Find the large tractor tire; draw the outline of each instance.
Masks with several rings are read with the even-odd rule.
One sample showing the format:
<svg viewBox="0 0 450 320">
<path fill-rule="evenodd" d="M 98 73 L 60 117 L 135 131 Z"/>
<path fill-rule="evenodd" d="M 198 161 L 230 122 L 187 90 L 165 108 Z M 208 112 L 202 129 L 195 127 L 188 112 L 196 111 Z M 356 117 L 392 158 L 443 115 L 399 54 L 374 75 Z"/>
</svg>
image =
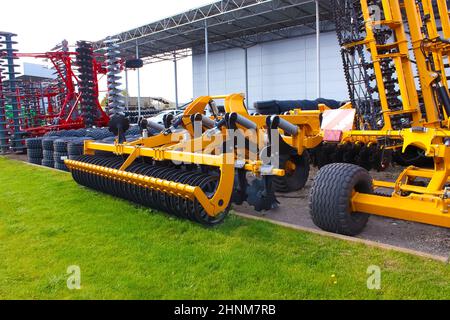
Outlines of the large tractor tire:
<svg viewBox="0 0 450 320">
<path fill-rule="evenodd" d="M 309 153 L 305 151 L 301 156 L 297 155 L 290 155 L 286 154 L 280 156 L 280 168 L 285 169 L 287 173 L 282 177 L 274 176 L 273 184 L 276 192 L 285 193 L 293 192 L 298 191 L 304 188 L 309 178 L 310 168 L 310 158 Z"/>
<path fill-rule="evenodd" d="M 369 214 L 354 212 L 351 211 L 351 199 L 354 192 L 364 193 L 369 194 L 373 193 L 373 181 L 367 170 L 352 164 L 335 163 L 324 167 L 319 171 L 312 188 L 310 199 L 310 211 L 312 219 L 316 226 L 325 231 L 351 236 L 357 235 L 361 233 L 367 224 L 369 218 Z"/>
</svg>

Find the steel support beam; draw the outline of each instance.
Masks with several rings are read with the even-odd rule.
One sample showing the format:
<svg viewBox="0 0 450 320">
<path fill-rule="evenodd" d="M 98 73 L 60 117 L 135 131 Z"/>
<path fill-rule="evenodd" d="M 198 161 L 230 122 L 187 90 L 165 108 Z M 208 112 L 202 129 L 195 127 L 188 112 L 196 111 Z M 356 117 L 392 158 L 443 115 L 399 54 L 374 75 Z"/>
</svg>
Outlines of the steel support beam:
<svg viewBox="0 0 450 320">
<path fill-rule="evenodd" d="M 248 65 L 248 48 L 246 48 L 244 49 L 245 67 L 245 88 L 246 100 L 247 108 L 249 108 L 249 84 Z"/>
<path fill-rule="evenodd" d="M 210 96 L 210 79 L 209 60 L 209 50 L 208 31 L 208 24 L 206 19 L 204 23 L 205 35 L 205 63 L 206 71 L 205 69 L 206 75 L 206 95 Z"/>
<path fill-rule="evenodd" d="M 177 57 L 175 52 L 174 55 L 174 73 L 175 95 L 175 99 L 176 107 L 178 110 L 179 104 L 178 87 L 178 74 Z"/>
<path fill-rule="evenodd" d="M 140 77 L 140 68 L 138 68 L 137 71 L 137 79 L 138 85 L 137 83 L 138 95 L 138 100 L 137 98 L 138 106 L 138 118 L 140 121 L 141 115 L 141 96 Z M 140 59 L 139 48 L 139 46 L 137 42 L 136 44 L 136 59 Z"/>
<path fill-rule="evenodd" d="M 317 95 L 316 99 L 321 97 L 321 66 L 320 35 L 320 11 L 319 0 L 315 0 L 316 8 L 316 62 L 317 84 Z"/>
</svg>

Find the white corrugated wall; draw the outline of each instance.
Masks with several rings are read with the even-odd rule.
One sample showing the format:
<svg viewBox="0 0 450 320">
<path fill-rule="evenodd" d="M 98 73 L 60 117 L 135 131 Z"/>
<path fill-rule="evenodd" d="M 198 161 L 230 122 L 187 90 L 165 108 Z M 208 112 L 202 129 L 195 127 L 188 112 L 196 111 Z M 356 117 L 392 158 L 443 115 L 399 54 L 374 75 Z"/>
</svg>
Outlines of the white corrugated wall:
<svg viewBox="0 0 450 320">
<path fill-rule="evenodd" d="M 313 99 L 317 98 L 316 44 L 315 35 L 272 42 L 257 45 L 248 49 L 249 96 L 250 108 L 255 101 L 278 99 Z M 231 49 L 222 51 L 210 53 L 210 85 L 211 95 L 217 95 L 233 93 L 245 93 L 245 53 L 243 49 Z M 340 52 L 335 32 L 321 34 L 321 98 L 344 100 L 348 99 L 347 89 L 343 73 Z M 193 56 L 193 88 L 195 97 L 206 94 L 205 58 L 203 54 Z"/>
</svg>

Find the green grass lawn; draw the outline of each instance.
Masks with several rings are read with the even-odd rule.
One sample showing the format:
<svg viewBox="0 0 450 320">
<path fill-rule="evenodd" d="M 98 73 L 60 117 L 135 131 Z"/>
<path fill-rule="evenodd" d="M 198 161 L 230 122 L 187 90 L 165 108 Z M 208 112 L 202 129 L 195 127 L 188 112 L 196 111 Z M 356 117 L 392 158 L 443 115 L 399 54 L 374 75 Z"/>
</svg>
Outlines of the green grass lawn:
<svg viewBox="0 0 450 320">
<path fill-rule="evenodd" d="M 381 299 L 450 298 L 450 267 L 444 264 L 400 253 L 390 252 L 307 233 L 298 232 L 263 222 L 251 221 L 232 216 L 222 225 L 213 229 L 206 229 L 186 221 L 182 221 L 76 185 L 69 174 L 39 168 L 0 157 L 0 299 L 321 299 Z M 377 265 L 382 269 L 382 288 L 378 291 L 367 290 L 367 267 Z M 67 290 L 67 268 L 74 264 L 81 268 L 81 290 Z"/>
</svg>

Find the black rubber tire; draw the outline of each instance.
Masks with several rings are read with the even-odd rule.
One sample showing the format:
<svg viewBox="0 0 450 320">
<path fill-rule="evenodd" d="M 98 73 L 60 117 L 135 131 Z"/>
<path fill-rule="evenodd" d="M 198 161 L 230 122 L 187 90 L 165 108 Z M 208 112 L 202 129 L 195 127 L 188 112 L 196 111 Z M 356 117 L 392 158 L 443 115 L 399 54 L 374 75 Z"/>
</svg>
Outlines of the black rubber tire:
<svg viewBox="0 0 450 320">
<path fill-rule="evenodd" d="M 43 158 L 43 150 L 41 149 L 34 149 L 28 148 L 27 150 L 27 154 L 29 158 Z"/>
<path fill-rule="evenodd" d="M 54 167 L 55 169 L 68 172 L 69 171 L 65 164 L 63 163 L 55 162 Z"/>
<path fill-rule="evenodd" d="M 83 153 L 84 148 L 83 144 L 69 143 L 67 148 L 67 152 L 69 156 L 73 156 L 82 155 Z"/>
<path fill-rule="evenodd" d="M 54 168 L 55 163 L 53 162 L 55 161 L 52 161 L 44 159 L 42 162 L 42 166 L 48 167 L 50 168 Z"/>
<path fill-rule="evenodd" d="M 59 139 L 59 137 L 49 137 L 42 140 L 42 148 L 45 150 L 49 150 L 53 151 L 53 144 L 55 140 Z"/>
<path fill-rule="evenodd" d="M 50 150 L 43 150 L 43 157 L 45 160 L 52 161 L 54 160 L 53 154 L 54 152 Z"/>
<path fill-rule="evenodd" d="M 42 165 L 42 158 L 28 158 L 28 162 L 32 164 L 41 165 Z"/>
<path fill-rule="evenodd" d="M 350 200 L 354 191 L 367 194 L 373 194 L 373 181 L 367 170 L 356 165 L 339 163 L 335 163 L 323 167 L 319 172 L 315 179 L 311 192 L 310 201 L 310 214 L 315 225 L 325 231 L 351 236 L 359 235 L 368 223 L 369 215 L 364 213 L 359 213 L 351 212 Z"/>
<path fill-rule="evenodd" d="M 288 161 L 292 161 L 296 166 L 295 172 L 287 172 L 285 176 L 281 177 L 275 176 L 273 180 L 273 185 L 276 192 L 285 193 L 293 192 L 298 191 L 304 188 L 309 179 L 310 167 L 310 158 L 308 152 L 305 151 L 302 156 L 296 155 L 289 155 L 285 154 L 280 156 L 280 168 L 285 168 L 285 166 Z"/>
<path fill-rule="evenodd" d="M 63 153 L 67 152 L 67 145 L 70 138 L 67 138 L 63 139 L 55 140 L 53 145 L 53 149 L 55 152 L 59 152 Z"/>
<path fill-rule="evenodd" d="M 273 100 L 271 101 L 266 101 L 256 102 L 254 105 L 255 110 L 260 114 L 265 115 L 276 115 L 280 114 L 280 108 L 277 102 L 278 101 Z"/>
<path fill-rule="evenodd" d="M 58 163 L 64 163 L 65 157 L 66 158 L 68 158 L 68 154 L 67 153 L 59 152 L 54 152 L 53 157 L 54 161 Z M 63 157 L 64 159 L 62 159 Z"/>
<path fill-rule="evenodd" d="M 27 149 L 42 149 L 42 138 L 31 138 L 26 140 L 26 145 Z"/>
</svg>

